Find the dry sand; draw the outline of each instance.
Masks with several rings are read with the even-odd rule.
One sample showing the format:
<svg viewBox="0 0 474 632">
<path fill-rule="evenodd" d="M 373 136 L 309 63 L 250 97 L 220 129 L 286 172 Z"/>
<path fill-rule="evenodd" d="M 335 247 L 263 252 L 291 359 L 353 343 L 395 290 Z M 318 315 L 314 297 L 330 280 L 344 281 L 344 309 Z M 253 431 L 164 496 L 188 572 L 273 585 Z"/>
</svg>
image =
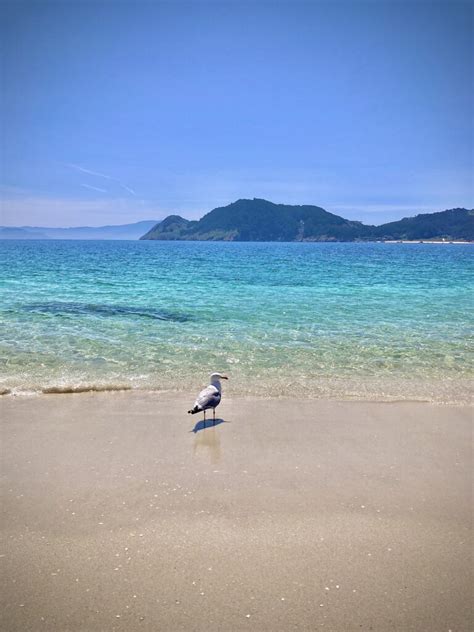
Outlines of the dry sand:
<svg viewBox="0 0 474 632">
<path fill-rule="evenodd" d="M 410 403 L 359 403 L 226 400 L 218 410 L 225 423 L 191 432 L 199 417 L 186 415 L 189 401 L 142 393 L 112 394 L 50 395 L 28 398 L 6 396 L 0 401 L 2 421 L 3 543 L 0 562 L 3 568 L 2 631 L 88 631 L 288 631 L 293 630 L 466 632 L 472 630 L 470 537 L 471 519 L 471 409 Z"/>
</svg>

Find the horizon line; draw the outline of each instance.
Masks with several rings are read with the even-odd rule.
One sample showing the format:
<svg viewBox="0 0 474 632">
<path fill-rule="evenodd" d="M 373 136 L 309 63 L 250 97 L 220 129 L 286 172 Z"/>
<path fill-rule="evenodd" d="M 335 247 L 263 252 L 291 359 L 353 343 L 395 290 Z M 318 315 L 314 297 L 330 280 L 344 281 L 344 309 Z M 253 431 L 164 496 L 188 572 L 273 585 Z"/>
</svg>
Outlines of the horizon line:
<svg viewBox="0 0 474 632">
<path fill-rule="evenodd" d="M 187 219 L 176 212 L 169 213 L 160 219 L 142 219 L 134 221 L 130 221 L 119 224 L 110 224 L 62 226 L 24 224 L 20 225 L 8 225 L 0 224 L 0 229 L 20 229 L 25 230 L 29 229 L 33 230 L 44 229 L 62 230 L 87 229 L 97 229 L 114 227 L 131 226 L 142 223 L 151 222 L 158 224 L 170 216 L 178 216 Z M 273 202 L 264 198 L 252 197 L 254 198 L 240 198 L 224 206 L 218 206 L 206 212 L 198 219 L 188 220 L 189 221 L 199 221 L 207 214 L 218 208 L 224 208 L 240 201 L 260 201 L 267 202 L 276 206 L 288 206 L 293 207 L 312 206 L 320 208 L 329 213 L 347 219 L 342 215 L 335 213 L 315 204 L 288 204 L 281 202 Z M 366 226 L 380 226 L 411 218 L 420 215 L 428 215 L 457 209 L 474 210 L 463 206 L 454 206 L 443 210 L 417 211 L 412 214 L 403 216 L 398 219 L 384 222 L 377 224 L 368 224 L 360 220 L 353 219 L 347 221 L 358 222 Z"/>
</svg>

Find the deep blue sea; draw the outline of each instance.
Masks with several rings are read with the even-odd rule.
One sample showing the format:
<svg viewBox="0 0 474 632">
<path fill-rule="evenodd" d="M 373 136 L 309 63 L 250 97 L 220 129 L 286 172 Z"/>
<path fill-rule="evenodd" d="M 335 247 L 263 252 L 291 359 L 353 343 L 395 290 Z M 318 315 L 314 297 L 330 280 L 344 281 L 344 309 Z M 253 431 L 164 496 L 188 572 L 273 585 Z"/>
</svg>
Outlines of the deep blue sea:
<svg viewBox="0 0 474 632">
<path fill-rule="evenodd" d="M 14 393 L 127 388 L 194 392 L 207 383 L 210 371 L 226 372 L 230 379 L 226 386 L 231 395 L 270 397 L 397 400 L 408 399 L 442 402 L 468 402 L 473 368 L 472 341 L 473 245 L 330 243 L 261 243 L 110 241 L 1 241 L 0 246 L 0 359 L 1 365 L 0 390 Z"/>
</svg>

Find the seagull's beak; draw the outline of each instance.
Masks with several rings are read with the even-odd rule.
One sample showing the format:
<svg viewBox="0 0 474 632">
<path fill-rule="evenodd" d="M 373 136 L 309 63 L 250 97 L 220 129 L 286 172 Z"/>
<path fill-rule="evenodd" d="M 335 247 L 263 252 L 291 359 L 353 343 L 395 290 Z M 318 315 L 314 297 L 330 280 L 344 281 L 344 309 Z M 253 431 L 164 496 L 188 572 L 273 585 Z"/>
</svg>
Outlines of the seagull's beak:
<svg viewBox="0 0 474 632">
<path fill-rule="evenodd" d="M 226 376 L 221 376 L 222 379 L 228 380 L 229 378 Z"/>
</svg>

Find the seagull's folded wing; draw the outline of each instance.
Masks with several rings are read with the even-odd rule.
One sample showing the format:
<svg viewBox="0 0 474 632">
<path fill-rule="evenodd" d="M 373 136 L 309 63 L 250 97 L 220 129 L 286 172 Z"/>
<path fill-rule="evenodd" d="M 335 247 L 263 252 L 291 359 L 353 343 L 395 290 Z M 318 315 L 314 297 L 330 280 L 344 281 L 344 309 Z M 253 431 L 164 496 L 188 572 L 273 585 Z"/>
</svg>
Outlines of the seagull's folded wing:
<svg viewBox="0 0 474 632">
<path fill-rule="evenodd" d="M 217 406 L 220 402 L 221 396 L 218 390 L 215 386 L 211 385 L 201 391 L 197 397 L 195 404 L 197 406 L 201 409 Z"/>
</svg>

